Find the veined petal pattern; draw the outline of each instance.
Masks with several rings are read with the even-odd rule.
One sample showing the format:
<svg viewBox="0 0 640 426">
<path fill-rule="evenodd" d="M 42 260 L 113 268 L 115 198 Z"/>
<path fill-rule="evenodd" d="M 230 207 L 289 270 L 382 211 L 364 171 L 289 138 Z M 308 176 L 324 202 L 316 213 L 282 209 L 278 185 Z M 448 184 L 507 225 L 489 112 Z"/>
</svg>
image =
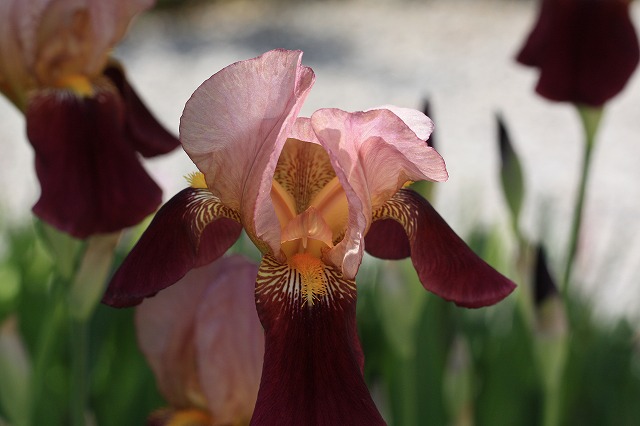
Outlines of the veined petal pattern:
<svg viewBox="0 0 640 426">
<path fill-rule="evenodd" d="M 113 277 L 103 299 L 104 304 L 118 307 L 131 306 L 138 304 L 146 297 L 152 296 L 158 291 L 175 283 L 193 268 L 205 265 L 222 256 L 238 238 L 242 229 L 238 213 L 222 204 L 219 199 L 206 189 L 200 188 L 187 188 L 176 195 L 160 209 L 149 226 Z"/>
</svg>

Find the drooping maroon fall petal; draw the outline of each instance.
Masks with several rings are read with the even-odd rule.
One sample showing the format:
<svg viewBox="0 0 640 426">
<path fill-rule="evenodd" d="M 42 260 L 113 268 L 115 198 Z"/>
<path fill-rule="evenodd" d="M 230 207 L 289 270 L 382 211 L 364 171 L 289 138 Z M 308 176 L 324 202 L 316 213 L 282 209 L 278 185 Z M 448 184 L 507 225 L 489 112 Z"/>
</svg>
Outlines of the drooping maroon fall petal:
<svg viewBox="0 0 640 426">
<path fill-rule="evenodd" d="M 405 231 L 401 224 L 393 219 L 381 219 L 373 222 L 368 232 L 365 237 L 365 250 L 371 255 L 381 259 L 392 260 L 396 260 L 403 259 L 411 255 L 411 247 Z"/>
<path fill-rule="evenodd" d="M 540 68 L 540 77 L 536 89 L 539 94 L 551 100 L 579 103 L 595 106 L 600 106 L 620 92 L 624 87 L 637 66 L 640 53 L 637 36 L 629 14 L 629 0 L 543 0 L 538 21 L 516 59 L 523 64 Z"/>
<path fill-rule="evenodd" d="M 84 238 L 92 234 L 113 232 L 136 224 L 154 211 L 161 202 L 161 190 L 148 175 L 124 135 L 124 107 L 118 94 L 108 87 L 100 86 L 93 97 L 82 97 L 65 90 L 47 90 L 39 92 L 30 99 L 26 113 L 27 135 L 35 151 L 36 170 L 41 186 L 41 195 L 33 210 L 37 216 L 61 230 L 79 238 Z"/>
<path fill-rule="evenodd" d="M 151 157 L 167 153 L 174 149 L 180 145 L 179 140 L 165 129 L 155 118 L 138 96 L 136 92 L 127 80 L 123 69 L 117 63 L 113 63 L 104 70 L 103 74 L 114 83 L 121 95 L 125 106 L 125 130 L 129 140 L 132 144 L 134 149 L 139 152 L 145 157 Z"/>
<path fill-rule="evenodd" d="M 107 304 L 116 307 L 123 307 L 136 305 L 144 299 L 175 283 L 193 268 L 206 265 L 223 255 L 226 251 L 238 238 L 242 229 L 237 213 L 225 207 L 207 189 L 195 188 L 187 188 L 178 193 L 160 209 L 149 226 L 113 277 L 102 301 Z"/>
<path fill-rule="evenodd" d="M 495 304 L 513 291 L 515 285 L 491 267 L 473 252 L 455 233 L 425 199 L 412 190 L 402 189 L 389 201 L 374 213 L 374 220 L 380 220 L 379 224 L 375 221 L 365 239 L 365 249 L 374 256 L 389 259 L 403 258 L 408 244 L 413 264 L 424 287 L 434 293 L 461 306 L 473 308 Z M 390 219 L 400 223 L 402 227 L 391 226 Z"/>
<path fill-rule="evenodd" d="M 280 264 L 271 255 L 266 255 L 260 268 L 256 285 L 256 304 L 259 316 L 265 330 L 265 355 L 260 389 L 251 424 L 263 426 L 276 425 L 282 426 L 305 425 L 328 426 L 339 425 L 372 426 L 385 424 L 370 396 L 364 381 L 360 366 L 362 354 L 355 324 L 356 290 L 354 281 L 343 280 L 336 268 L 324 266 L 326 293 L 314 295 L 303 289 L 303 278 L 300 273 L 286 264 Z"/>
</svg>

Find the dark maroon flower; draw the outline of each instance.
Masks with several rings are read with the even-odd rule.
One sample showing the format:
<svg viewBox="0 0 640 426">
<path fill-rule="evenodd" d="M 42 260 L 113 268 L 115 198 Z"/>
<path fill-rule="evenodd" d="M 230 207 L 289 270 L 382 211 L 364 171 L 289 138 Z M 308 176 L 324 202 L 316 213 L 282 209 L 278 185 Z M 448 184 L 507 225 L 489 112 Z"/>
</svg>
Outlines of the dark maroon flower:
<svg viewBox="0 0 640 426">
<path fill-rule="evenodd" d="M 0 7 L 0 90 L 26 115 L 27 135 L 35 151 L 36 170 L 41 186 L 41 195 L 33 210 L 36 215 L 59 229 L 79 238 L 98 233 L 108 233 L 136 224 L 156 209 L 161 202 L 161 190 L 147 174 L 139 160 L 138 153 L 146 157 L 167 153 L 179 145 L 178 140 L 161 126 L 146 108 L 127 81 L 121 67 L 108 57 L 109 50 L 120 40 L 132 18 L 152 4 L 154 0 L 116 0 L 108 4 L 99 0 L 89 0 L 85 2 L 47 0 L 39 2 L 7 0 Z"/>
<path fill-rule="evenodd" d="M 636 68 L 639 60 L 639 49 L 637 35 L 629 15 L 629 0 L 542 0 L 541 10 L 537 23 L 517 57 L 519 63 L 540 68 L 540 77 L 535 90 L 545 98 L 556 101 L 565 101 L 597 107 L 602 105 L 621 91 Z"/>
</svg>

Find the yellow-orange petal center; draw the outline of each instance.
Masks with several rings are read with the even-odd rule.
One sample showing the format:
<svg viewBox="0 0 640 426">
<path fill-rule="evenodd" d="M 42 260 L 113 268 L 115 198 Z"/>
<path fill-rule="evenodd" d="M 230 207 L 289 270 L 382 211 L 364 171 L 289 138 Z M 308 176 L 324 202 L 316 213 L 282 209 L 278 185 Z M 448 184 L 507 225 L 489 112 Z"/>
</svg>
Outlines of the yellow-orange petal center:
<svg viewBox="0 0 640 426">
<path fill-rule="evenodd" d="M 214 424 L 214 420 L 208 412 L 197 408 L 185 408 L 179 409 L 166 407 L 168 408 L 161 408 L 151 413 L 147 419 L 147 424 L 170 426 L 209 426 Z"/>
<path fill-rule="evenodd" d="M 348 221 L 348 204 L 346 195 L 334 171 L 328 154 L 321 145 L 289 138 L 282 152 L 274 176 L 271 192 L 271 198 L 281 229 L 281 248 L 287 259 L 297 253 L 310 254 L 321 259 L 325 251 L 332 248 L 343 236 Z"/>
<path fill-rule="evenodd" d="M 304 304 L 311 306 L 323 297 L 327 295 L 327 280 L 325 272 L 325 265 L 319 258 L 307 253 L 298 253 L 291 256 L 288 260 L 289 267 L 293 269 L 300 274 L 301 280 L 301 293 Z"/>
<path fill-rule="evenodd" d="M 68 89 L 72 91 L 77 95 L 85 97 L 90 97 L 94 95 L 94 90 L 93 86 L 90 81 L 86 76 L 78 74 L 72 74 L 70 75 L 65 75 L 57 80 L 55 83 L 55 86 L 61 88 Z"/>
<path fill-rule="evenodd" d="M 191 188 L 198 189 L 207 189 L 208 187 L 206 183 L 205 177 L 203 173 L 199 172 L 193 172 L 183 177 L 185 177 Z"/>
</svg>

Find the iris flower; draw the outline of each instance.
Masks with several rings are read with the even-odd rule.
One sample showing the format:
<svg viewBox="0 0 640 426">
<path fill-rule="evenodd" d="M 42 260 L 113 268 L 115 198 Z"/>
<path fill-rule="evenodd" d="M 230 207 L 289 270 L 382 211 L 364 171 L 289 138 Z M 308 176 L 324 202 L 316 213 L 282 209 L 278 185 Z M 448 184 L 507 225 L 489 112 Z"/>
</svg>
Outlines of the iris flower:
<svg viewBox="0 0 640 426">
<path fill-rule="evenodd" d="M 356 275 L 365 251 L 383 259 L 411 258 L 424 288 L 464 307 L 478 307 L 493 304 L 510 294 L 515 285 L 476 256 L 422 197 L 406 187 L 414 180 L 444 181 L 448 177 L 442 157 L 426 143 L 434 125 L 422 112 L 392 106 L 351 113 L 336 109 L 320 109 L 307 118 L 297 115 L 316 77 L 311 69 L 301 64 L 301 51 L 273 50 L 258 57 L 230 65 L 203 83 L 186 104 L 180 127 L 182 146 L 201 172 L 190 176 L 191 185 L 161 208 L 142 237 L 114 275 L 103 301 L 114 306 L 132 306 L 179 280 L 188 270 L 213 261 L 231 247 L 243 229 L 263 254 L 255 286 L 256 309 L 265 333 L 265 352 L 262 376 L 252 424 L 376 425 L 384 423 L 369 394 L 362 375 L 363 356 L 356 329 Z"/>
<path fill-rule="evenodd" d="M 255 309 L 254 286 L 258 265 L 240 256 L 222 258 L 206 266 L 192 270 L 173 286 L 162 291 L 155 297 L 144 301 L 136 310 L 136 326 L 139 345 L 154 372 L 160 390 L 172 407 L 156 411 L 149 417 L 150 424 L 180 424 L 216 426 L 247 424 L 251 418 L 259 387 L 264 349 L 264 335 Z"/>
<path fill-rule="evenodd" d="M 639 55 L 638 38 L 629 14 L 629 0 L 542 0 L 540 14 L 532 31 L 518 55 L 517 60 L 523 64 L 540 69 L 540 77 L 535 90 L 545 98 L 556 101 L 563 101 L 599 107 L 622 90 L 638 65 Z"/>
<path fill-rule="evenodd" d="M 128 82 L 120 65 L 108 56 L 110 51 L 123 36 L 130 22 L 136 14 L 152 5 L 153 0 L 3 0 L 0 4 L 0 90 L 25 114 L 27 136 L 34 149 L 36 170 L 41 187 L 41 196 L 32 209 L 37 216 L 61 230 L 79 238 L 98 233 L 112 232 L 137 223 L 156 209 L 161 202 L 161 190 L 142 167 L 137 152 L 147 157 L 163 154 L 178 146 L 180 142 L 160 125 L 146 108 Z"/>
</svg>

